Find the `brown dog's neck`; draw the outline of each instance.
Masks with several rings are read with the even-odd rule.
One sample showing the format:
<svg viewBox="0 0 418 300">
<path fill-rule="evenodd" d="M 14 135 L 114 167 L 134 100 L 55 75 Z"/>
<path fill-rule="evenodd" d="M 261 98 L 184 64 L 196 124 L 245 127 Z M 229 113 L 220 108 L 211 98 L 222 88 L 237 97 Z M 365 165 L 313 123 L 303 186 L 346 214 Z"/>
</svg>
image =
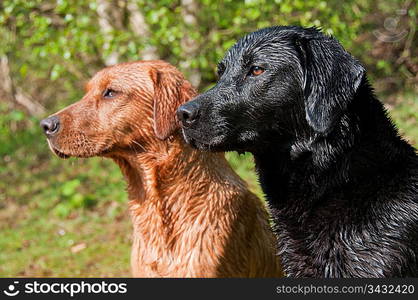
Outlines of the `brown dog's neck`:
<svg viewBox="0 0 418 300">
<path fill-rule="evenodd" d="M 166 140 L 155 143 L 152 149 L 139 152 L 128 152 L 116 157 L 112 157 L 120 167 L 128 183 L 128 194 L 131 204 L 146 204 L 162 202 L 165 206 L 175 203 L 183 205 L 197 205 L 197 201 L 206 202 L 209 195 L 220 194 L 216 199 L 211 199 L 211 205 L 217 205 L 216 201 L 224 201 L 230 197 L 221 196 L 223 191 L 230 193 L 234 191 L 238 192 L 246 190 L 246 185 L 235 173 L 227 163 L 223 153 L 203 153 L 192 148 L 184 142 L 178 133 Z M 200 197 L 195 195 L 200 192 Z M 224 204 L 218 203 L 220 207 Z M 209 179 L 211 184 L 207 184 Z M 178 187 L 182 188 L 181 192 Z"/>
<path fill-rule="evenodd" d="M 242 205 L 254 205 L 245 184 L 231 169 L 222 153 L 203 153 L 193 149 L 185 143 L 179 135 L 175 135 L 170 140 L 158 141 L 159 147 L 153 147 L 152 151 L 134 153 L 132 152 L 118 158 L 113 158 L 119 165 L 128 183 L 129 207 L 133 224 L 133 243 L 131 260 L 134 276 L 151 276 L 162 277 L 191 276 L 198 277 L 218 274 L 219 260 L 222 255 L 226 241 L 234 227 L 237 216 L 242 210 Z"/>
</svg>

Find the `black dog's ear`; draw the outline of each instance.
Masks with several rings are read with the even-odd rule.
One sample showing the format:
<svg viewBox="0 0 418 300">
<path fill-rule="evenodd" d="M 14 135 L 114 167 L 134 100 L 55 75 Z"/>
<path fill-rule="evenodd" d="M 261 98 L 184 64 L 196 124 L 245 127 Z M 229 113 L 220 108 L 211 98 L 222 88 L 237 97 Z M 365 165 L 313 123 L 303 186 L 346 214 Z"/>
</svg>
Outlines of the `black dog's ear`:
<svg viewBox="0 0 418 300">
<path fill-rule="evenodd" d="M 304 70 L 304 90 L 306 118 L 309 124 L 316 132 L 323 133 L 327 133 L 347 107 L 349 102 L 354 96 L 361 82 L 365 71 L 361 64 L 353 57 L 343 49 L 339 42 L 332 38 L 324 36 L 318 33 L 319 38 L 299 37 L 296 41 L 296 46 L 300 51 L 302 58 L 302 67 Z"/>
</svg>

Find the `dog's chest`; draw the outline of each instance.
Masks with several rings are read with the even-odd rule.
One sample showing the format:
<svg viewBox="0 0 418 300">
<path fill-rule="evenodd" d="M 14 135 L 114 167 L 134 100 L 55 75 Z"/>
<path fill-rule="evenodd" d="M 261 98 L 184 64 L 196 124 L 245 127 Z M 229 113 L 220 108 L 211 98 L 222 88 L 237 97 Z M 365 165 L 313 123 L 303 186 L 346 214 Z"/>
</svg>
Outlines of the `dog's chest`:
<svg viewBox="0 0 418 300">
<path fill-rule="evenodd" d="M 204 236 L 199 233 L 199 228 L 189 227 L 185 231 L 169 232 L 170 236 L 168 239 L 166 234 L 152 228 L 148 228 L 149 232 L 145 232 L 138 228 L 134 229 L 134 233 L 131 257 L 131 262 L 134 276 L 139 277 L 216 277 L 220 254 L 216 252 L 218 247 L 217 243 L 214 238 L 208 238 L 207 235 Z"/>
<path fill-rule="evenodd" d="M 398 276 L 411 266 L 406 266 L 403 258 L 410 256 L 412 251 L 406 247 L 394 237 L 386 236 L 374 230 L 370 231 L 357 228 L 349 230 L 343 226 L 321 224 L 323 230 L 302 228 L 278 218 L 277 228 L 279 253 L 282 259 L 286 274 L 291 277 L 361 277 L 366 278 L 375 277 Z"/>
</svg>

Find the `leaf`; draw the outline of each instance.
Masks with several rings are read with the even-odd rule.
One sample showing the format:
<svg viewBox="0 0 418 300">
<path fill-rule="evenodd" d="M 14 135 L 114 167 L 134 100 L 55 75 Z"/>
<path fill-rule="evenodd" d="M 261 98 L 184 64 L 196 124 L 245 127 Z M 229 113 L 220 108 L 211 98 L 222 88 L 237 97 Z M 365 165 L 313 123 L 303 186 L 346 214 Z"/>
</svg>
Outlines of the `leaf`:
<svg viewBox="0 0 418 300">
<path fill-rule="evenodd" d="M 76 189 L 80 184 L 80 182 L 78 179 L 75 179 L 68 181 L 63 184 L 62 187 L 62 195 L 67 197 L 70 196 L 75 193 Z"/>
</svg>

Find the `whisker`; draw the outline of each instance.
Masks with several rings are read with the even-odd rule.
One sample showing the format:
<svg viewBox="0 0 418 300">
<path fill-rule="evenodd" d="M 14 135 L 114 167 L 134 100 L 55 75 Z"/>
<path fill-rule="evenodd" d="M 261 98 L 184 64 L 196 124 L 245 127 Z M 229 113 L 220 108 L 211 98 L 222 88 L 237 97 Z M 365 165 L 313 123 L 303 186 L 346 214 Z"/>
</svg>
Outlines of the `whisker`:
<svg viewBox="0 0 418 300">
<path fill-rule="evenodd" d="M 133 143 L 137 145 L 142 148 L 142 150 L 146 151 L 146 149 L 140 144 L 134 140 L 132 140 L 132 144 Z"/>
</svg>

